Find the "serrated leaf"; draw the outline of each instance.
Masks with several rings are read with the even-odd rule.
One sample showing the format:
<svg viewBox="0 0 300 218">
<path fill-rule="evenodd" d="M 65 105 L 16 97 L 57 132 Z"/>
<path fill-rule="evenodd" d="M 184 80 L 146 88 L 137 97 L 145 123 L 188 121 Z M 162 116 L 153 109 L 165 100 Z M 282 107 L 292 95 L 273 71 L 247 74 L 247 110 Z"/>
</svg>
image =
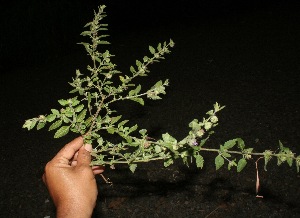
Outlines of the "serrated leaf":
<svg viewBox="0 0 300 218">
<path fill-rule="evenodd" d="M 237 172 L 241 172 L 247 164 L 247 163 L 246 159 L 243 158 L 239 160 L 238 163 L 237 168 Z"/>
<path fill-rule="evenodd" d="M 77 100 L 77 97 L 73 97 L 75 98 L 72 98 L 72 105 L 73 107 L 78 105 L 80 102 L 81 101 Z"/>
<path fill-rule="evenodd" d="M 113 124 L 120 120 L 120 119 L 122 116 L 121 114 L 120 116 L 114 117 L 111 118 L 111 124 Z"/>
<path fill-rule="evenodd" d="M 149 50 L 151 54 L 155 54 L 155 49 L 151 46 L 149 46 Z"/>
<path fill-rule="evenodd" d="M 150 59 L 146 56 L 144 56 L 143 59 L 144 62 L 146 62 Z"/>
<path fill-rule="evenodd" d="M 199 154 L 195 155 L 194 156 L 196 160 L 196 165 L 197 167 L 202 169 L 204 164 L 204 160 L 202 156 Z"/>
<path fill-rule="evenodd" d="M 51 112 L 56 115 L 59 115 L 61 113 L 59 111 L 55 109 L 51 109 Z"/>
<path fill-rule="evenodd" d="M 155 151 L 156 153 L 160 153 L 162 151 L 160 146 L 159 145 L 155 145 Z"/>
<path fill-rule="evenodd" d="M 34 127 L 36 124 L 37 120 L 35 119 L 29 119 L 31 120 L 26 120 L 22 128 L 28 128 L 26 129 L 31 130 L 33 127 L 34 129 Z"/>
<path fill-rule="evenodd" d="M 284 150 L 284 147 L 281 141 L 279 139 L 279 145 L 281 150 Z"/>
<path fill-rule="evenodd" d="M 235 139 L 227 141 L 224 143 L 224 149 L 228 149 L 227 150 L 233 147 L 235 146 L 233 145 L 235 145 L 237 140 Z"/>
<path fill-rule="evenodd" d="M 141 98 L 130 98 L 130 100 L 140 103 L 142 105 L 144 105 L 144 100 Z"/>
<path fill-rule="evenodd" d="M 161 43 L 159 43 L 157 47 L 157 50 L 160 51 L 161 51 L 162 47 L 161 48 Z"/>
<path fill-rule="evenodd" d="M 113 127 L 111 127 L 107 129 L 107 132 L 110 134 L 114 134 L 115 130 Z"/>
<path fill-rule="evenodd" d="M 81 105 L 79 105 L 75 108 L 75 112 L 79 112 L 83 110 L 82 109 L 84 108 L 84 106 L 82 103 Z"/>
<path fill-rule="evenodd" d="M 141 85 L 138 85 L 135 90 L 135 94 L 138 94 L 139 93 L 141 89 Z"/>
<path fill-rule="evenodd" d="M 138 125 L 137 124 L 133 126 L 129 129 L 128 133 L 130 133 L 134 131 L 138 128 Z"/>
<path fill-rule="evenodd" d="M 87 125 L 88 127 L 91 123 L 93 119 L 93 117 L 89 117 L 89 118 L 85 120 L 86 127 Z"/>
<path fill-rule="evenodd" d="M 91 35 L 91 31 L 85 31 L 80 34 L 80 35 L 84 36 L 89 35 Z M 89 23 L 89 25 L 90 25 L 90 24 Z M 85 25 L 85 27 L 86 27 L 86 26 Z"/>
<path fill-rule="evenodd" d="M 269 150 L 267 150 L 262 154 L 264 155 L 264 159 L 265 163 L 264 166 L 264 170 L 267 171 L 267 168 L 266 168 L 269 161 L 271 160 L 272 156 L 271 155 L 273 152 Z"/>
<path fill-rule="evenodd" d="M 97 44 L 110 44 L 110 42 L 106 41 L 102 41 L 102 40 Z"/>
<path fill-rule="evenodd" d="M 91 102 L 91 95 L 89 91 L 88 93 L 88 108 L 92 107 L 91 106 L 90 104 Z"/>
<path fill-rule="evenodd" d="M 172 163 L 173 165 L 173 159 L 170 158 L 170 159 L 165 160 L 164 163 L 164 167 L 167 167 L 171 165 Z"/>
<path fill-rule="evenodd" d="M 129 120 L 124 120 L 118 124 L 118 128 L 119 128 L 127 123 Z"/>
<path fill-rule="evenodd" d="M 136 71 L 132 65 L 130 68 L 130 72 L 134 74 L 135 72 L 136 74 Z"/>
<path fill-rule="evenodd" d="M 241 150 L 244 150 L 245 146 L 244 140 L 240 138 L 235 139 L 237 140 L 238 146 Z"/>
<path fill-rule="evenodd" d="M 288 154 L 292 156 L 291 157 L 287 157 L 287 162 L 290 167 L 292 167 L 293 163 L 293 158 L 294 156 L 290 150 L 288 153 Z"/>
<path fill-rule="evenodd" d="M 56 119 L 56 115 L 55 114 L 51 114 L 46 117 L 47 121 L 47 122 L 51 122 L 54 121 L 55 117 Z"/>
<path fill-rule="evenodd" d="M 59 120 L 55 122 L 49 127 L 49 131 L 56 129 L 62 125 L 62 120 Z"/>
<path fill-rule="evenodd" d="M 63 106 L 67 105 L 68 103 L 68 101 L 63 99 L 59 99 L 61 100 L 58 100 L 59 104 Z"/>
<path fill-rule="evenodd" d="M 290 167 L 292 167 L 293 163 L 293 159 L 291 158 L 287 158 L 287 162 Z"/>
<path fill-rule="evenodd" d="M 224 164 L 224 160 L 222 156 L 220 155 L 218 155 L 215 159 L 215 164 L 216 170 L 220 169 Z"/>
<path fill-rule="evenodd" d="M 77 116 L 77 120 L 76 120 L 78 123 L 83 121 L 86 115 L 87 110 L 85 109 L 81 111 L 81 113 Z"/>
<path fill-rule="evenodd" d="M 130 169 L 132 173 L 134 173 L 137 167 L 137 164 L 130 164 L 129 166 L 129 170 Z"/>
<path fill-rule="evenodd" d="M 39 130 L 43 128 L 45 126 L 46 122 L 39 122 L 37 126 L 37 130 Z"/>
<path fill-rule="evenodd" d="M 224 152 L 223 151 L 222 156 L 227 158 L 231 157 L 231 154 L 227 153 L 228 152 Z"/>
<path fill-rule="evenodd" d="M 136 60 L 136 64 L 138 68 L 139 67 L 143 64 L 138 60 Z"/>
<path fill-rule="evenodd" d="M 84 28 L 89 26 L 93 23 L 91 22 L 87 23 L 84 27 Z"/>
<path fill-rule="evenodd" d="M 54 138 L 59 138 L 65 135 L 69 132 L 70 126 L 63 126 L 57 130 L 54 136 Z"/>
<path fill-rule="evenodd" d="M 233 159 L 235 160 L 229 162 L 228 165 L 228 170 L 231 170 L 232 166 L 237 166 L 236 162 L 234 161 L 237 159 Z"/>
<path fill-rule="evenodd" d="M 147 130 L 146 129 L 143 129 L 139 130 L 139 133 L 143 136 L 145 136 L 147 132 Z"/>
<path fill-rule="evenodd" d="M 297 172 L 298 173 L 299 173 L 300 163 L 300 155 L 298 156 L 297 156 L 295 161 Z"/>
</svg>

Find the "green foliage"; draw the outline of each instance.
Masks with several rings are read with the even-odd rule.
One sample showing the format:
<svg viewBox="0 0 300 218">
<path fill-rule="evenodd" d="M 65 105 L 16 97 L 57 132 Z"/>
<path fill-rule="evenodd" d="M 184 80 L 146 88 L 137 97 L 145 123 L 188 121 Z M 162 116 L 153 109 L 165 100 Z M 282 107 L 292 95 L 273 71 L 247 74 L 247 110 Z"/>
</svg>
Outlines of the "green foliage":
<svg viewBox="0 0 300 218">
<path fill-rule="evenodd" d="M 55 131 L 54 138 L 58 138 L 67 135 L 70 131 L 83 136 L 85 143 L 97 144 L 92 151 L 93 158 L 91 165 L 109 165 L 113 168 L 117 164 L 128 164 L 130 171 L 135 172 L 138 163 L 159 160 L 163 160 L 165 168 L 169 166 L 178 158 L 182 159 L 184 164 L 188 165 L 190 160 L 195 159 L 196 166 L 202 169 L 204 165 L 204 159 L 201 154 L 205 151 L 216 152 L 215 163 L 216 170 L 220 169 L 228 161 L 228 170 L 235 166 L 239 173 L 246 167 L 248 161 L 255 156 L 263 156 L 265 160 L 265 167 L 272 157 L 276 157 L 278 166 L 286 161 L 290 167 L 294 162 L 299 173 L 300 156 L 297 157 L 279 141 L 279 153 L 268 150 L 262 153 L 254 153 L 252 148 L 246 148 L 244 141 L 238 138 L 227 141 L 217 149 L 203 147 L 213 133 L 212 129 L 218 125 L 217 113 L 225 107 L 215 103 L 212 110 L 208 111 L 202 120 L 195 119 L 190 122 L 188 135 L 181 140 L 176 139 L 168 133 L 163 134 L 160 140 L 156 140 L 148 136 L 147 130 L 143 129 L 139 130 L 137 125 L 127 126 L 128 120 L 122 120 L 122 115 L 111 109 L 112 104 L 118 101 L 131 100 L 144 106 L 144 98 L 159 100 L 166 94 L 166 87 L 170 84 L 168 80 L 156 82 L 149 90 L 143 90 L 143 86 L 134 84 L 134 79 L 141 76 L 148 76 L 150 65 L 163 59 L 165 55 L 171 53 L 170 49 L 176 44 L 171 40 L 160 43 L 155 47 L 149 46 L 149 55 L 135 61 L 135 65 L 130 66 L 127 74 L 122 73 L 116 69 L 117 65 L 112 62 L 113 55 L 107 50 L 101 52 L 98 46 L 110 43 L 104 39 L 109 35 L 101 35 L 100 31 L 106 31 L 108 25 L 101 22 L 106 16 L 104 10 L 106 6 L 100 6 L 94 14 L 94 20 L 85 25 L 86 30 L 80 34 L 88 38 L 91 42 L 81 42 L 92 61 L 87 67 L 88 73 L 82 73 L 76 69 L 76 75 L 69 84 L 72 88 L 70 92 L 74 97 L 67 99 L 58 100 L 61 109 L 51 109 L 49 114 L 26 120 L 23 127 L 29 130 L 34 128 L 41 129 L 50 124 L 48 131 Z M 112 142 L 102 137 L 104 132 L 114 135 L 117 142 Z M 239 156 L 239 160 L 236 164 L 236 158 L 231 156 Z"/>
</svg>

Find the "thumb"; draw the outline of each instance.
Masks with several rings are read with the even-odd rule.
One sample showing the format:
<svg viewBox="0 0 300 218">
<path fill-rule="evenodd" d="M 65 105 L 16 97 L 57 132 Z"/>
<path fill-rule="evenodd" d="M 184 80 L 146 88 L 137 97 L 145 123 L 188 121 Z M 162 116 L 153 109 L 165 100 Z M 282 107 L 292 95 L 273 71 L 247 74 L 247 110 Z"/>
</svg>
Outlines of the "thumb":
<svg viewBox="0 0 300 218">
<path fill-rule="evenodd" d="M 77 162 L 79 166 L 82 165 L 80 166 L 84 165 L 89 166 L 91 161 L 91 156 L 90 152 L 92 151 L 92 145 L 88 144 L 86 144 L 80 148 L 78 152 Z"/>
</svg>

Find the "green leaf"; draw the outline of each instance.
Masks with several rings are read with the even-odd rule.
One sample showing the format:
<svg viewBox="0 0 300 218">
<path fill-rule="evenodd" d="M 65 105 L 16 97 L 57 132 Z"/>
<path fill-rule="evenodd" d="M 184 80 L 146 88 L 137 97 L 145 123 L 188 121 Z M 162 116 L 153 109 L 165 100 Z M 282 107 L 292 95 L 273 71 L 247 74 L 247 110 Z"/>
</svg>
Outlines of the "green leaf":
<svg viewBox="0 0 300 218">
<path fill-rule="evenodd" d="M 69 132 L 70 126 L 63 126 L 57 130 L 54 136 L 54 138 L 59 138 L 65 135 Z"/>
<path fill-rule="evenodd" d="M 130 72 L 134 74 L 135 72 L 136 74 L 136 71 L 132 65 L 130 68 Z"/>
<path fill-rule="evenodd" d="M 235 139 L 237 140 L 238 146 L 241 150 L 244 150 L 245 146 L 244 140 L 240 138 Z"/>
<path fill-rule="evenodd" d="M 269 150 L 265 150 L 267 151 L 263 152 L 265 164 L 264 165 L 264 170 L 267 171 L 267 168 L 266 168 L 269 161 L 271 160 L 272 156 L 271 156 L 273 152 Z"/>
<path fill-rule="evenodd" d="M 145 136 L 147 132 L 147 130 L 146 129 L 143 129 L 139 130 L 139 133 L 143 136 Z"/>
<path fill-rule="evenodd" d="M 146 56 L 144 56 L 143 59 L 144 62 L 146 62 L 150 59 Z"/>
<path fill-rule="evenodd" d="M 170 47 L 174 47 L 175 44 L 171 38 L 170 41 Z"/>
<path fill-rule="evenodd" d="M 293 163 L 294 154 L 287 148 L 288 150 L 286 153 L 291 156 L 288 156 L 286 160 L 289 166 L 292 167 Z"/>
<path fill-rule="evenodd" d="M 73 107 L 78 105 L 80 102 L 81 101 L 77 100 L 77 97 L 75 97 L 71 99 L 72 103 L 72 105 Z"/>
<path fill-rule="evenodd" d="M 164 167 L 167 167 L 171 165 L 172 163 L 173 165 L 173 159 L 171 158 L 164 161 Z"/>
<path fill-rule="evenodd" d="M 143 64 L 138 60 L 136 60 L 136 64 L 138 68 L 139 67 Z"/>
<path fill-rule="evenodd" d="M 130 164 L 129 166 L 129 170 L 130 169 L 132 173 L 134 173 L 137 167 L 137 164 Z"/>
<path fill-rule="evenodd" d="M 62 125 L 62 120 L 59 120 L 55 122 L 49 127 L 49 131 L 56 129 Z"/>
<path fill-rule="evenodd" d="M 239 160 L 238 163 L 237 168 L 237 172 L 241 172 L 247 164 L 247 163 L 246 159 L 243 158 Z"/>
<path fill-rule="evenodd" d="M 60 115 L 60 112 L 59 111 L 55 109 L 51 109 L 51 112 L 56 115 Z"/>
<path fill-rule="evenodd" d="M 216 170 L 220 169 L 224 164 L 224 160 L 222 156 L 220 155 L 219 155 L 215 158 L 215 162 Z"/>
<path fill-rule="evenodd" d="M 289 158 L 288 156 L 287 161 L 288 164 L 291 168 L 293 164 L 293 158 Z"/>
<path fill-rule="evenodd" d="M 140 103 L 142 105 L 144 105 L 144 100 L 141 98 L 130 98 L 130 100 Z"/>
<path fill-rule="evenodd" d="M 155 54 L 155 49 L 151 46 L 149 46 L 149 50 L 151 54 Z"/>
<path fill-rule="evenodd" d="M 97 44 L 111 44 L 107 41 L 102 41 L 102 40 Z"/>
<path fill-rule="evenodd" d="M 199 154 L 195 155 L 194 156 L 196 160 L 196 165 L 197 167 L 202 169 L 204 165 L 204 161 L 203 157 Z"/>
<path fill-rule="evenodd" d="M 91 102 L 91 95 L 89 91 L 88 93 L 88 108 L 92 107 L 91 106 L 90 104 Z"/>
<path fill-rule="evenodd" d="M 111 124 L 113 124 L 117 122 L 118 120 L 119 122 L 119 119 L 123 116 L 121 115 L 116 117 L 111 117 Z"/>
<path fill-rule="evenodd" d="M 281 149 L 283 151 L 285 147 L 283 145 L 281 141 L 279 140 L 280 151 Z"/>
<path fill-rule="evenodd" d="M 110 134 L 114 134 L 115 130 L 113 127 L 111 127 L 107 129 L 107 132 Z"/>
<path fill-rule="evenodd" d="M 228 149 L 227 150 L 233 147 L 235 146 L 233 145 L 235 145 L 237 140 L 235 139 L 227 141 L 224 143 L 224 149 Z"/>
<path fill-rule="evenodd" d="M 160 153 L 162 151 L 160 146 L 159 145 L 155 145 L 155 151 L 156 153 Z"/>
<path fill-rule="evenodd" d="M 133 126 L 129 129 L 128 133 L 130 133 L 134 131 L 138 128 L 138 125 L 137 124 Z"/>
<path fill-rule="evenodd" d="M 46 117 L 46 118 L 48 122 L 50 122 L 55 121 L 53 120 L 57 117 L 56 116 L 55 114 L 51 114 Z"/>
<path fill-rule="evenodd" d="M 75 112 L 79 112 L 82 111 L 83 107 L 84 109 L 84 105 L 82 104 L 80 105 L 75 108 Z"/>
<path fill-rule="evenodd" d="M 89 35 L 91 35 L 92 32 L 90 31 L 85 31 L 80 34 L 80 35 L 84 36 Z"/>
<path fill-rule="evenodd" d="M 139 93 L 141 89 L 141 85 L 138 85 L 135 90 L 135 94 L 138 94 Z"/>
<path fill-rule="evenodd" d="M 235 159 L 231 161 L 229 161 L 228 166 L 228 170 L 231 170 L 232 165 L 233 166 L 237 166 L 236 161 L 235 163 L 236 159 Z"/>
<path fill-rule="evenodd" d="M 224 152 L 223 151 L 222 156 L 227 158 L 231 157 L 231 154 L 227 153 L 228 152 Z"/>
<path fill-rule="evenodd" d="M 33 129 L 37 122 L 37 119 L 28 119 L 30 120 L 26 120 L 22 128 L 27 128 L 29 130 Z"/>
<path fill-rule="evenodd" d="M 37 126 L 37 130 L 39 130 L 43 128 L 45 126 L 46 122 L 39 122 Z"/>
<path fill-rule="evenodd" d="M 68 101 L 63 99 L 59 99 L 61 100 L 58 100 L 59 104 L 63 106 L 68 105 Z"/>
<path fill-rule="evenodd" d="M 157 47 L 157 50 L 160 51 L 162 50 L 161 43 L 159 43 Z"/>
<path fill-rule="evenodd" d="M 202 147 L 206 142 L 209 138 L 209 137 L 206 138 L 201 140 L 199 146 L 200 147 Z"/>
<path fill-rule="evenodd" d="M 118 124 L 118 128 L 119 128 L 127 123 L 129 120 L 124 120 Z"/>
<path fill-rule="evenodd" d="M 86 115 L 87 110 L 85 109 L 83 110 L 82 110 L 80 114 L 77 116 L 77 120 L 75 120 L 79 123 L 83 121 Z"/>
<path fill-rule="evenodd" d="M 297 172 L 298 173 L 299 173 L 300 163 L 300 155 L 296 157 L 296 161 L 295 161 Z"/>
</svg>

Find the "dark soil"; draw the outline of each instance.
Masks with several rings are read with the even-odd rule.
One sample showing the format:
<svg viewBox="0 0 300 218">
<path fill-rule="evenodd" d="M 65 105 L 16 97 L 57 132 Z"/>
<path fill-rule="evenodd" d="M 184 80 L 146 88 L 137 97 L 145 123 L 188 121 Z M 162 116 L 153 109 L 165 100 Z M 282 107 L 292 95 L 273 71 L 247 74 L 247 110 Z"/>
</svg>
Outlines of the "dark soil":
<svg viewBox="0 0 300 218">
<path fill-rule="evenodd" d="M 300 97 L 299 75 L 300 71 L 300 30 L 299 26 L 300 16 L 297 3 L 275 3 L 235 12 L 219 14 L 211 13 L 197 16 L 181 9 L 183 21 L 174 14 L 169 18 L 160 14 L 161 19 L 152 19 L 143 29 L 140 25 L 128 27 L 112 25 L 110 51 L 116 55 L 115 61 L 123 72 L 127 72 L 130 65 L 147 53 L 149 44 L 154 45 L 171 37 L 177 43 L 172 53 L 162 62 L 152 66 L 150 75 L 139 82 L 145 87 L 153 85 L 157 80 L 169 78 L 170 82 L 166 96 L 160 101 L 146 101 L 144 108 L 133 102 L 118 105 L 119 111 L 141 128 L 147 128 L 153 138 L 158 138 L 161 134 L 166 132 L 179 139 L 188 134 L 188 123 L 195 118 L 201 119 L 216 101 L 227 107 L 219 114 L 219 124 L 214 135 L 205 146 L 214 148 L 230 139 L 240 137 L 245 140 L 246 146 L 253 147 L 256 151 L 277 150 L 278 140 L 298 154 L 300 153 L 299 141 L 300 111 L 299 101 Z M 205 165 L 201 171 L 192 164 L 188 168 L 180 161 L 165 169 L 162 162 L 152 162 L 139 165 L 135 173 L 131 173 L 126 166 L 117 166 L 115 170 L 106 169 L 104 174 L 114 185 L 105 184 L 101 177 L 97 178 L 99 186 L 99 195 L 93 217 L 300 217 L 300 177 L 293 165 L 292 169 L 286 164 L 277 167 L 276 160 L 271 160 L 265 172 L 263 160 L 258 162 L 261 189 L 259 193 L 263 198 L 256 198 L 255 187 L 256 183 L 255 158 L 251 160 L 241 173 L 225 168 L 215 171 L 214 154 L 204 153 Z M 62 146 L 72 139 L 75 135 L 56 140 L 53 139 L 53 133 L 45 130 L 29 132 L 21 128 L 25 119 L 48 113 L 50 108 L 58 107 L 57 100 L 68 96 L 69 87 L 67 83 L 75 73 L 76 68 L 84 70 L 87 63 L 85 52 L 73 50 L 69 54 L 57 53 L 38 65 L 15 68 L 13 64 L 3 67 L 1 74 L 1 90 L 0 188 L 0 217 L 55 217 L 55 209 L 41 178 L 45 164 L 51 159 Z"/>
</svg>

